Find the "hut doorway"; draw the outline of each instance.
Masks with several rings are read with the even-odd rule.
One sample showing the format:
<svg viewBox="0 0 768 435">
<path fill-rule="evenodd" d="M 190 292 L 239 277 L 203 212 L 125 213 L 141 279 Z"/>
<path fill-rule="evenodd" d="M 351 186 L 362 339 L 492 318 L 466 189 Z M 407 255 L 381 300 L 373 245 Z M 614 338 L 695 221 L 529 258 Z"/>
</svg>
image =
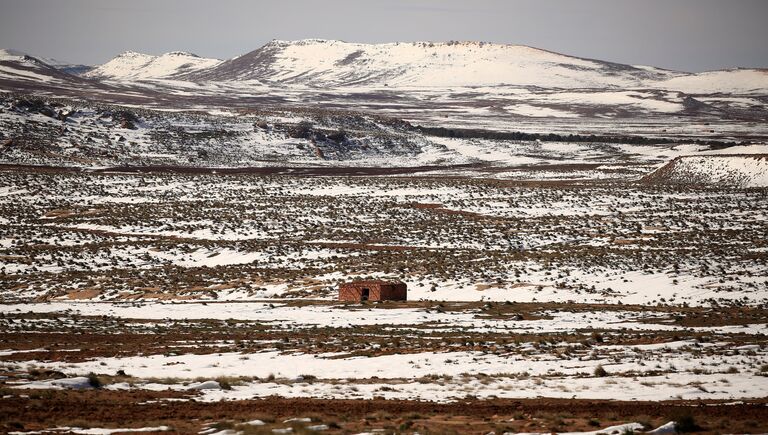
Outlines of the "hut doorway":
<svg viewBox="0 0 768 435">
<path fill-rule="evenodd" d="M 369 288 L 363 288 L 361 294 L 361 299 L 362 301 L 366 301 L 369 300 L 370 292 Z"/>
</svg>

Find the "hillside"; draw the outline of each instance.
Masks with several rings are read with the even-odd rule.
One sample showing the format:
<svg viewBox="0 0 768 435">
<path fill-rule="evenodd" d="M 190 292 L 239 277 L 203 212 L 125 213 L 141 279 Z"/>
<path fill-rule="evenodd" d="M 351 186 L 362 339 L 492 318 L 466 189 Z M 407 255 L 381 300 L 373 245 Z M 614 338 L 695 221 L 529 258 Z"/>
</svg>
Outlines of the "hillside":
<svg viewBox="0 0 768 435">
<path fill-rule="evenodd" d="M 698 156 L 685 156 L 676 158 L 644 178 L 645 182 L 664 184 L 713 184 L 742 187 L 768 187 L 768 155 L 764 154 L 756 155 L 720 155 Z"/>
</svg>

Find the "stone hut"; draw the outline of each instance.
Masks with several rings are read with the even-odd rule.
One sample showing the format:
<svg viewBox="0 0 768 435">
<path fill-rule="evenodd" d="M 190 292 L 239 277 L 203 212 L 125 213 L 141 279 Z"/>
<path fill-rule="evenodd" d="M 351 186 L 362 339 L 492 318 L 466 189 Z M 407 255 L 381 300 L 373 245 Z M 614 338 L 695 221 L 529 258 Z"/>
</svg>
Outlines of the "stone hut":
<svg viewBox="0 0 768 435">
<path fill-rule="evenodd" d="M 370 280 L 366 281 L 354 281 L 341 284 L 339 288 L 339 301 L 351 301 L 355 302 L 368 301 L 401 300 L 407 300 L 407 286 L 404 282 L 396 281 Z"/>
</svg>

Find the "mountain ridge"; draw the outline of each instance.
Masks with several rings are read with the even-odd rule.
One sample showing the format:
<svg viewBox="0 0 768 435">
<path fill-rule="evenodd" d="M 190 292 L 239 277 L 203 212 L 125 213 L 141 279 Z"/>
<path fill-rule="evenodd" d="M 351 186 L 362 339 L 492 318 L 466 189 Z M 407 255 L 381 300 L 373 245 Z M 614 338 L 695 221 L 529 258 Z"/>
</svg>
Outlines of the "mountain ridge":
<svg viewBox="0 0 768 435">
<path fill-rule="evenodd" d="M 182 77 L 193 81 L 220 80 L 257 80 L 265 82 L 317 86 L 371 85 L 390 86 L 461 86 L 514 85 L 570 88 L 638 85 L 641 80 L 673 77 L 677 73 L 652 67 L 638 67 L 565 55 L 524 45 L 502 44 L 468 41 L 430 42 L 400 42 L 377 44 L 350 43 L 336 40 L 307 39 L 295 41 L 274 40 L 255 50 L 224 62 L 210 69 L 188 73 Z"/>
<path fill-rule="evenodd" d="M 4 50 L 0 60 L 15 56 L 17 61 L 34 59 L 59 71 L 90 79 L 124 82 L 151 80 L 178 80 L 194 82 L 228 82 L 249 81 L 282 86 L 339 87 L 371 86 L 376 87 L 457 87 L 516 86 L 560 89 L 599 88 L 618 89 L 647 88 L 677 90 L 692 93 L 743 92 L 768 91 L 768 69 L 750 68 L 734 68 L 696 73 L 689 73 L 642 65 L 630 65 L 569 55 L 525 45 L 472 41 L 364 43 L 353 43 L 337 40 L 312 38 L 291 41 L 275 39 L 252 51 L 226 60 L 206 58 L 182 50 L 155 55 L 126 50 L 103 64 L 92 67 L 48 60 L 13 50 Z"/>
</svg>

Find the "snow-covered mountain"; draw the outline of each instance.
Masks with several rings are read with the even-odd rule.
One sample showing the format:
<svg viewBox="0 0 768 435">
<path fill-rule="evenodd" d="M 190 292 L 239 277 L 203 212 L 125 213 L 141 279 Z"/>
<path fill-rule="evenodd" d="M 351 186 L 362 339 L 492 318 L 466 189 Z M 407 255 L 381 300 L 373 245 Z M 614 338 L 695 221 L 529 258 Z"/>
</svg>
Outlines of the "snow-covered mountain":
<svg viewBox="0 0 768 435">
<path fill-rule="evenodd" d="M 526 46 L 470 42 L 427 42 L 372 44 L 350 43 L 331 40 L 310 39 L 297 41 L 273 41 L 254 51 L 209 68 L 183 75 L 186 79 L 209 81 L 251 80 L 317 86 L 344 86 L 357 85 L 426 87 L 510 85 L 555 88 L 582 88 L 635 87 L 647 82 L 672 79 L 683 74 L 650 67 L 638 67 L 568 56 Z"/>
<path fill-rule="evenodd" d="M 68 97 L 86 96 L 117 104 L 130 103 L 156 106 L 203 107 L 214 102 L 221 107 L 250 107 L 261 104 L 313 105 L 360 110 L 382 110 L 413 121 L 431 123 L 454 115 L 453 122 L 473 119 L 468 125 L 495 125 L 510 118 L 582 118 L 621 119 L 661 116 L 709 117 L 764 122 L 768 117 L 768 70 L 736 69 L 701 73 L 685 73 L 644 66 L 633 66 L 569 56 L 526 46 L 472 42 L 359 44 L 330 40 L 309 39 L 297 41 L 273 41 L 256 50 L 226 61 L 202 58 L 186 52 L 172 52 L 157 56 L 128 51 L 82 75 L 67 74 L 64 66 L 55 67 L 31 56 L 9 51 L 0 56 L 0 88 L 15 91 L 24 90 Z M 719 133 L 710 128 L 704 129 L 707 134 Z"/>
<path fill-rule="evenodd" d="M 193 54 L 179 51 L 171 52 L 158 56 L 149 55 L 131 51 L 127 51 L 119 55 L 108 62 L 99 66 L 84 74 L 85 77 L 123 81 L 130 80 L 159 79 L 172 77 L 214 67 L 222 62 L 217 59 L 203 58 Z"/>
<path fill-rule="evenodd" d="M 648 66 L 635 66 L 570 56 L 527 46 L 474 42 L 422 42 L 373 44 L 351 43 L 333 40 L 308 39 L 295 41 L 273 41 L 256 50 L 213 66 L 182 74 L 177 77 L 196 82 L 256 80 L 265 83 L 321 87 L 356 86 L 425 88 L 503 86 L 549 89 L 659 89 L 697 94 L 727 93 L 748 94 L 768 94 L 768 69 L 736 69 L 698 73 L 677 72 Z"/>
<path fill-rule="evenodd" d="M 606 90 L 652 89 L 698 95 L 719 94 L 768 95 L 768 69 L 736 69 L 698 73 L 677 72 L 646 66 L 634 66 L 569 56 L 526 46 L 473 42 L 429 42 L 366 44 L 316 39 L 295 41 L 273 41 L 253 51 L 226 61 L 204 58 L 185 52 L 172 52 L 157 56 L 128 51 L 101 65 L 81 74 L 83 68 L 38 58 L 4 49 L 0 60 L 42 65 L 91 79 L 127 83 L 149 79 L 161 85 L 164 80 L 172 87 L 181 80 L 198 83 L 226 83 L 230 86 L 245 82 L 284 86 L 309 86 L 317 88 L 345 87 L 412 88 L 430 89 L 456 87 L 525 87 L 542 91 L 575 89 Z"/>
</svg>

